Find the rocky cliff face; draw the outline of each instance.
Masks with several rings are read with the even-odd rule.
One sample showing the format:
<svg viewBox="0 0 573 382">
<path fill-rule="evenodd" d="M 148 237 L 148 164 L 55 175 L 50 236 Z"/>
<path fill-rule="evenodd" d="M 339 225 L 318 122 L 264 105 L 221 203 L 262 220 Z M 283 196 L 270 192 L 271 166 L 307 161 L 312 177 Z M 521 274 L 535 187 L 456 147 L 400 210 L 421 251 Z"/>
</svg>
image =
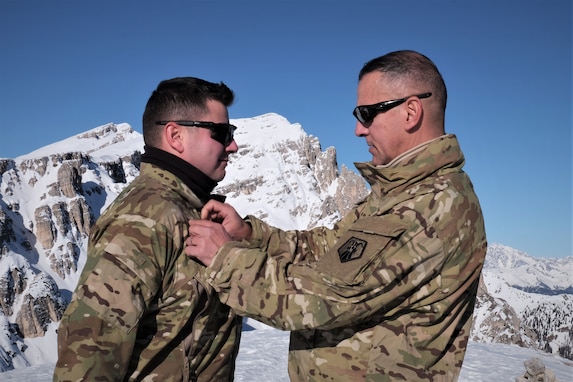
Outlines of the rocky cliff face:
<svg viewBox="0 0 573 382">
<path fill-rule="evenodd" d="M 29 280 L 30 284 L 25 293 L 21 293 L 22 301 L 20 308 L 17 313 L 15 322 L 19 330 L 20 334 L 24 337 L 36 337 L 44 335 L 50 322 L 56 322 L 60 320 L 65 309 L 66 304 L 64 300 L 61 296 L 57 286 L 53 279 L 45 274 L 41 273 L 34 276 Z"/>
<path fill-rule="evenodd" d="M 323 151 L 317 138 L 306 134 L 298 124 L 291 124 L 285 119 L 272 113 L 252 119 L 236 120 L 238 128 L 236 135 L 239 150 L 228 166 L 226 177 L 214 191 L 227 196 L 228 201 L 245 214 L 253 214 L 283 228 L 306 228 L 322 224 L 327 225 L 332 224 L 347 212 L 359 200 L 365 197 L 369 191 L 365 181 L 356 173 L 349 170 L 344 166 L 339 173 L 335 148 L 331 147 Z M 286 209 L 286 213 L 276 213 L 277 208 Z M 272 220 L 278 215 L 283 220 Z"/>
<path fill-rule="evenodd" d="M 501 298 L 496 298 L 489 293 L 482 276 L 475 308 L 475 319 L 472 331 L 472 341 L 481 342 L 486 339 L 490 342 L 509 344 L 516 344 L 522 347 L 532 347 L 536 339 L 535 333 L 530 329 L 522 325 L 521 319 L 514 309 L 510 306 L 508 302 Z"/>
<path fill-rule="evenodd" d="M 127 125 L 109 124 L 73 138 L 77 143 L 66 142 L 55 150 L 40 151 L 19 158 L 0 160 L 0 322 L 7 322 L 5 326 L 0 325 L 0 336 L 27 338 L 43 336 L 51 323 L 59 321 L 67 303 L 61 294 L 64 290 L 68 294 L 75 284 L 85 251 L 90 228 L 106 202 L 106 198 L 112 199 L 133 177 L 133 161 L 139 166 L 139 151 L 130 149 L 125 155 L 106 155 L 103 161 L 97 153 L 115 143 L 136 139 L 139 145 L 140 136 Z M 85 139 L 90 139 L 88 148 L 81 146 Z M 12 357 L 19 351 L 12 350 Z"/>
</svg>

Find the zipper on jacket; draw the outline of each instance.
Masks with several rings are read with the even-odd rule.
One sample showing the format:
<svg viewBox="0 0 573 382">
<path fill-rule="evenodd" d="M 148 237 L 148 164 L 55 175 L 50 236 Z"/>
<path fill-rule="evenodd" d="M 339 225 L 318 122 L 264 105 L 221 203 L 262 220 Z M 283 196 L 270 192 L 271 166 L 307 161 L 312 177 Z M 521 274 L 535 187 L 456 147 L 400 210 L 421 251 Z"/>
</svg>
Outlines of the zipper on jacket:
<svg viewBox="0 0 573 382">
<path fill-rule="evenodd" d="M 198 379 L 197 370 L 198 365 L 199 367 L 200 361 L 192 371 L 190 365 L 191 361 L 190 356 L 194 348 L 194 335 L 196 323 L 198 318 L 208 309 L 211 299 L 209 294 L 204 286 L 195 278 L 193 278 L 192 283 L 194 290 L 198 297 L 198 302 L 197 306 L 200 306 L 201 303 L 204 303 L 202 308 L 200 311 L 193 315 L 192 319 L 191 330 L 190 334 L 185 338 L 184 342 L 185 358 L 187 367 L 186 367 L 189 371 L 189 376 L 193 382 Z"/>
</svg>

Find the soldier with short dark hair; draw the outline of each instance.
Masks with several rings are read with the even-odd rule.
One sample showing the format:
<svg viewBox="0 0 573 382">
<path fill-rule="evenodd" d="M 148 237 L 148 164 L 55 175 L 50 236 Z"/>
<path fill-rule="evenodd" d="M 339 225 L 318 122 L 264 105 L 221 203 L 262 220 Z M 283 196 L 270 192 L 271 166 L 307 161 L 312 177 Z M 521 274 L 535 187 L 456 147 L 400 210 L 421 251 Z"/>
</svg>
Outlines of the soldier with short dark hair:
<svg viewBox="0 0 573 382">
<path fill-rule="evenodd" d="M 72 298 L 58 329 L 58 356 L 53 381 L 232 381 L 241 332 L 241 319 L 218 300 L 212 287 L 195 277 L 204 266 L 184 255 L 188 221 L 200 218 L 200 208 L 212 197 L 211 192 L 220 180 L 224 178 L 229 155 L 239 150 L 232 134 L 236 127 L 229 124 L 228 107 L 234 102 L 234 93 L 223 83 L 213 83 L 189 76 L 162 81 L 149 98 L 143 116 L 143 132 L 145 147 L 139 176 L 129 184 L 99 218 L 90 233 L 87 260 Z"/>
<path fill-rule="evenodd" d="M 306 231 L 284 231 L 270 226 L 250 215 L 243 221 L 230 205 L 210 201 L 202 210 L 202 218 L 222 221 L 222 225 L 206 220 L 191 221 L 186 253 L 206 263 L 205 277 L 218 292 L 221 300 L 238 313 L 290 332 L 289 374 L 292 381 L 454 381 L 458 379 L 469 338 L 476 295 L 487 246 L 483 217 L 478 199 L 468 176 L 462 169 L 465 160 L 455 135 L 445 133 L 444 123 L 447 96 L 445 83 L 435 64 L 424 55 L 413 51 L 396 51 L 372 60 L 363 67 L 359 75 L 355 135 L 365 138 L 373 159 L 369 162 L 355 164 L 371 187 L 371 193 L 331 229 L 321 227 Z"/>
</svg>

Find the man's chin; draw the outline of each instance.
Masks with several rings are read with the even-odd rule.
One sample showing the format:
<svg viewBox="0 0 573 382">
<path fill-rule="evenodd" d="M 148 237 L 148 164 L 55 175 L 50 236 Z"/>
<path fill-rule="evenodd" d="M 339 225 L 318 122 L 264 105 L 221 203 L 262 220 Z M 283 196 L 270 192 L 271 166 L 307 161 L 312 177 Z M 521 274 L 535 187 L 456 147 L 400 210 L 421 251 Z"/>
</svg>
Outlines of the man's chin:
<svg viewBox="0 0 573 382">
<path fill-rule="evenodd" d="M 377 166 L 382 165 L 381 161 L 376 158 L 373 157 L 371 160 L 372 165 Z"/>
<path fill-rule="evenodd" d="M 218 182 L 224 179 L 226 175 L 226 173 L 227 161 L 222 161 L 220 166 L 217 168 L 213 174 L 213 178 L 212 179 Z"/>
<path fill-rule="evenodd" d="M 225 177 L 226 176 L 226 172 L 227 171 L 223 170 L 214 175 L 213 180 L 217 182 L 218 182 L 222 181 Z"/>
</svg>

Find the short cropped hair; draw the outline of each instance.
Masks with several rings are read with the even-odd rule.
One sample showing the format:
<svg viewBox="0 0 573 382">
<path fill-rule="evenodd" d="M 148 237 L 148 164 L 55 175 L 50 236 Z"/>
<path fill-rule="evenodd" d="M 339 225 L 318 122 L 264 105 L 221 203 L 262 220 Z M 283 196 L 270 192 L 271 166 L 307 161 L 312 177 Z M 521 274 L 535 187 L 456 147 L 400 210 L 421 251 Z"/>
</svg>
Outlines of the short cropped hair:
<svg viewBox="0 0 573 382">
<path fill-rule="evenodd" d="M 432 96 L 437 99 L 443 112 L 445 112 L 447 101 L 447 90 L 444 80 L 437 67 L 429 58 L 422 54 L 411 50 L 395 51 L 371 60 L 364 65 L 359 74 L 359 82 L 365 74 L 377 71 L 382 73 L 391 81 L 411 83 L 419 87 L 419 92 L 432 92 Z M 406 94 L 402 96 L 407 96 L 410 94 Z"/>
<path fill-rule="evenodd" d="M 234 101 L 234 92 L 222 82 L 214 83 L 192 77 L 178 77 L 160 82 L 151 95 L 146 105 L 142 120 L 144 143 L 149 146 L 158 147 L 161 143 L 161 126 L 156 125 L 155 121 L 193 120 L 200 117 L 207 112 L 207 100 L 217 100 L 227 107 L 231 106 Z"/>
</svg>

